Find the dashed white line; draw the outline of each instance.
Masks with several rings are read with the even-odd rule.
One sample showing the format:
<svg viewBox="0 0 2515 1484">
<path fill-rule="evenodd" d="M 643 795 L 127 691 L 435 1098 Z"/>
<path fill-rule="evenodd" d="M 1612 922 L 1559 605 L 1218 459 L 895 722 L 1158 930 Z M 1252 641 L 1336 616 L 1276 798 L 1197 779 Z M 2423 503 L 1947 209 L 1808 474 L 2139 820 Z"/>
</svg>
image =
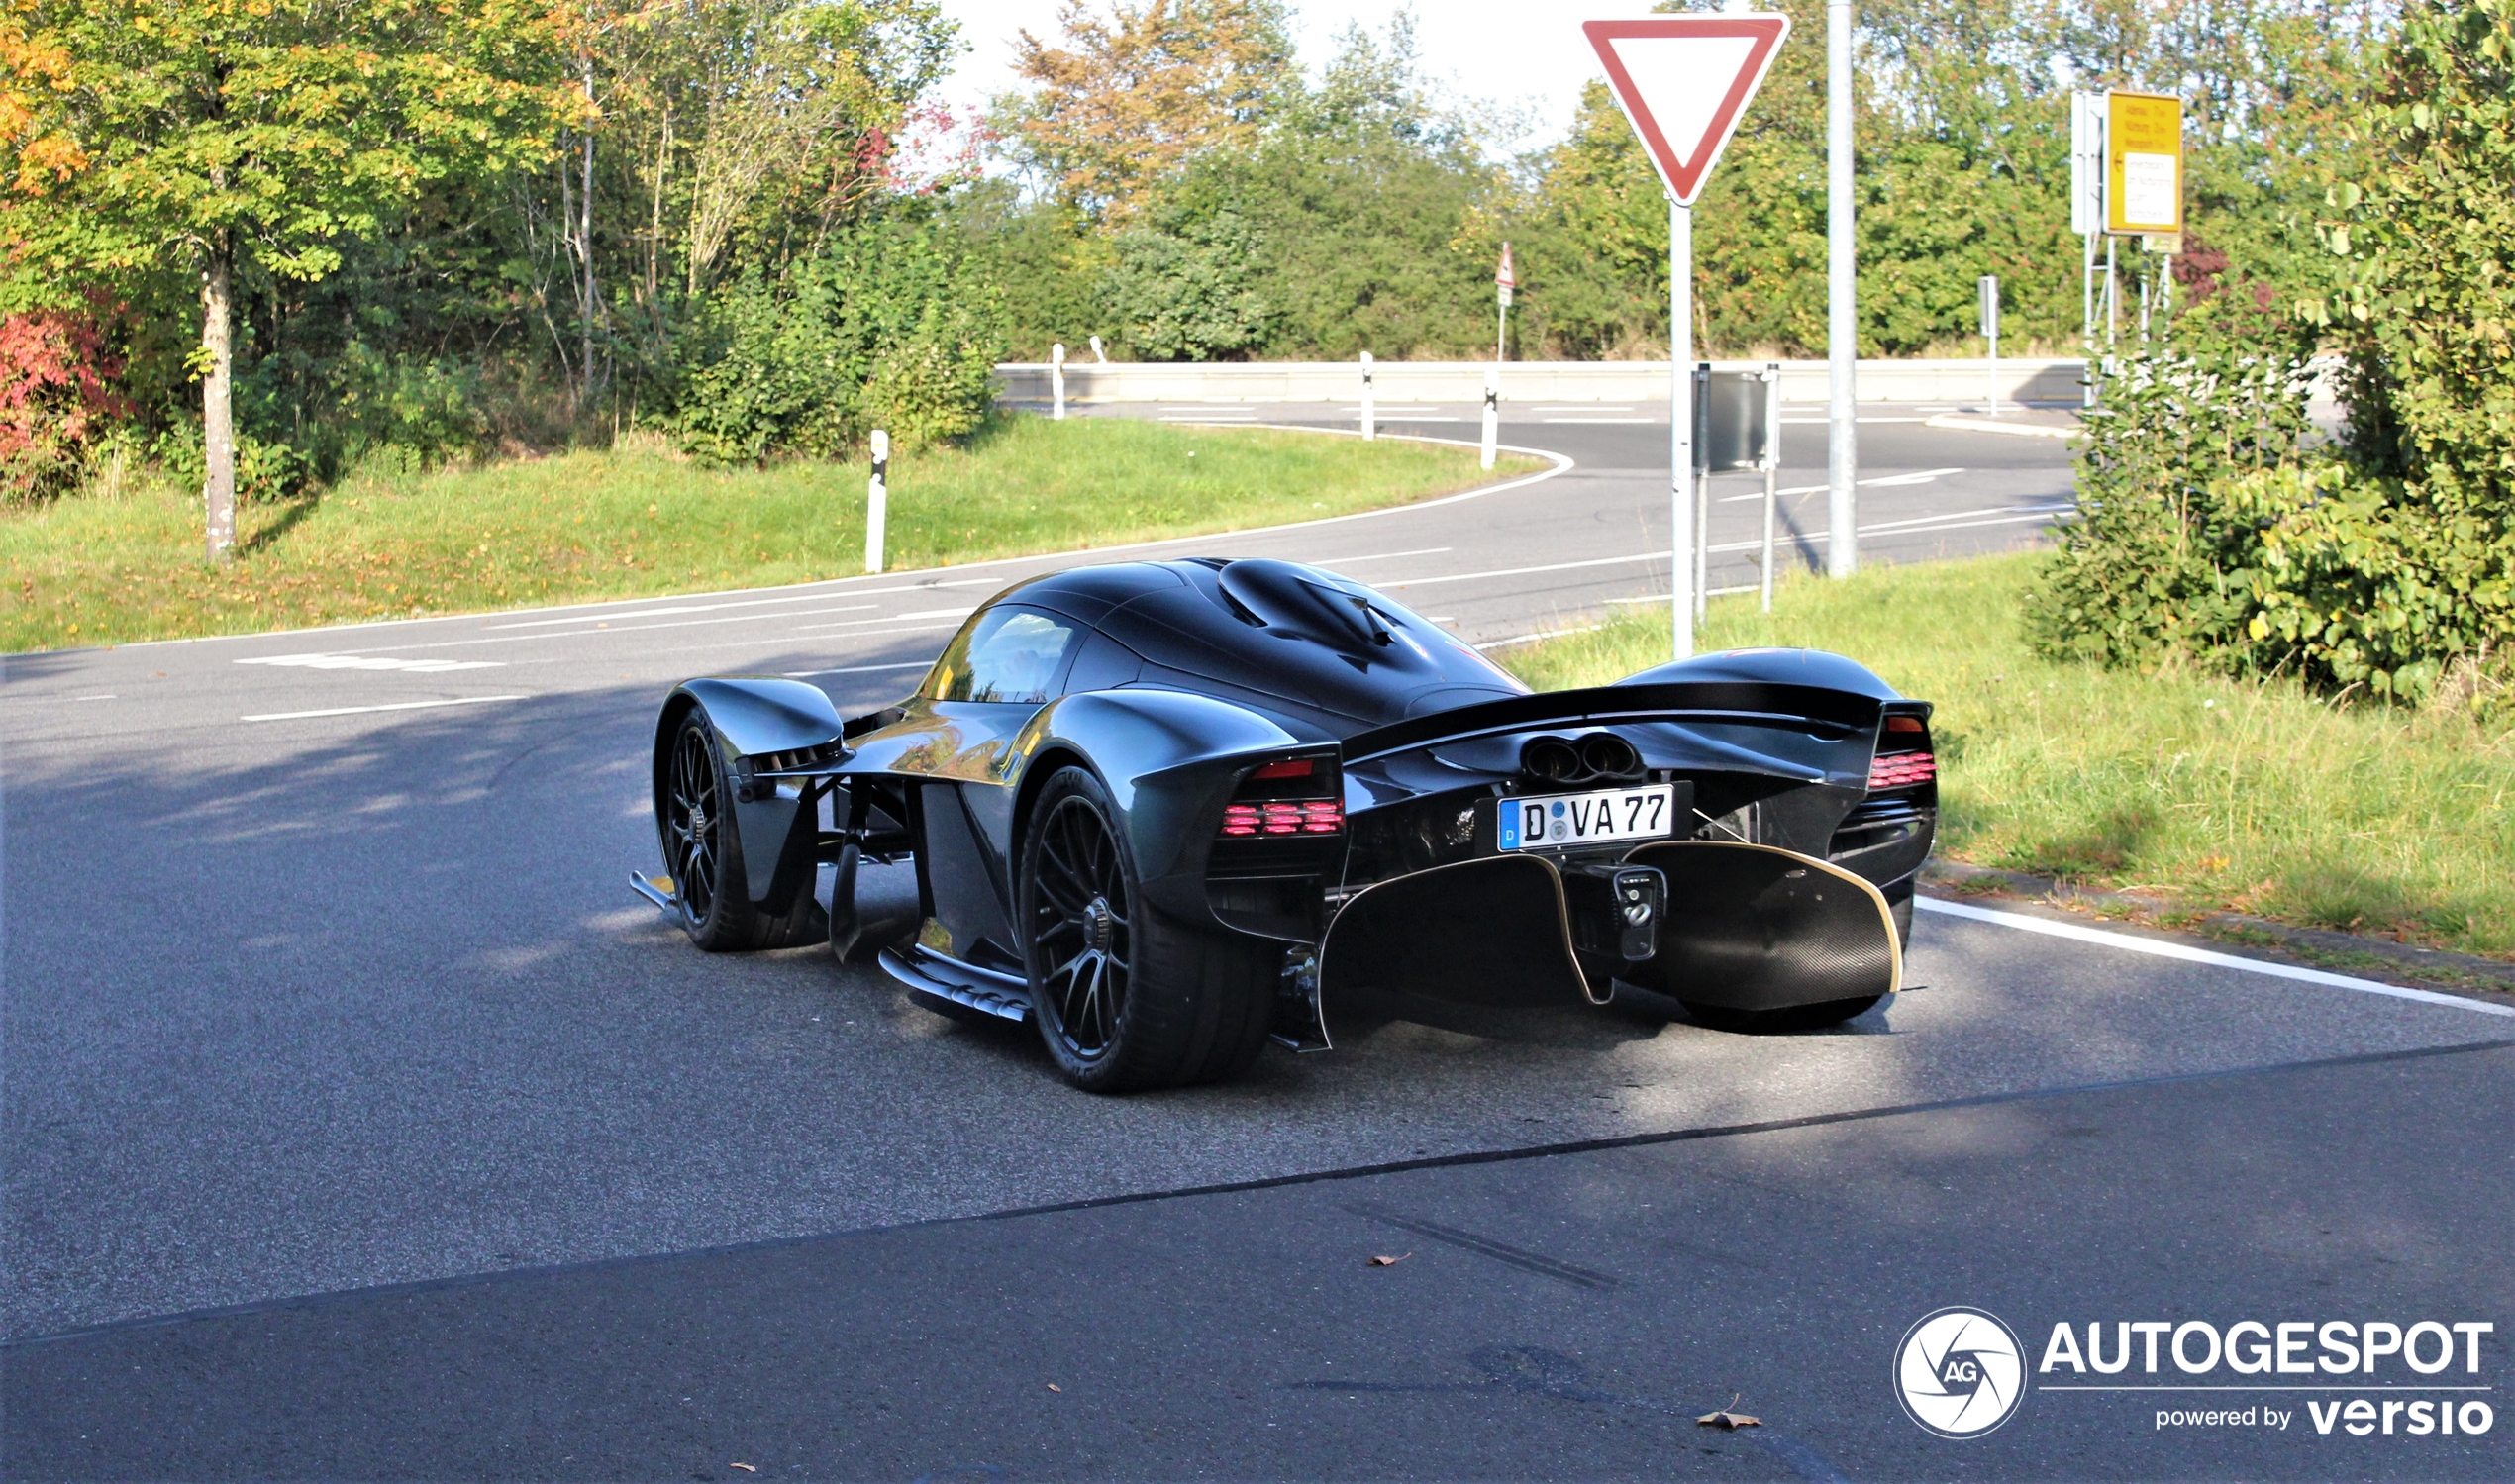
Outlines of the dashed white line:
<svg viewBox="0 0 2515 1484">
<path fill-rule="evenodd" d="M 238 664 L 311 668 L 326 670 L 396 671 L 414 673 L 433 673 L 489 667 L 503 667 L 502 661 L 438 659 L 409 659 L 381 656 L 319 652 L 244 657 L 233 661 Z"/>
</svg>

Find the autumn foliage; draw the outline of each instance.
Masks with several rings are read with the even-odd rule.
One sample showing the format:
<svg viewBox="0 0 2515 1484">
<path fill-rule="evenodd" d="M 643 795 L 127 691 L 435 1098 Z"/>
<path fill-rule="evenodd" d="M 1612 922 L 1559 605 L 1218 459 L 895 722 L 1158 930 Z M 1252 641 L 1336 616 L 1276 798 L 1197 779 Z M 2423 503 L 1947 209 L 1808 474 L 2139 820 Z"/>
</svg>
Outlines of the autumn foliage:
<svg viewBox="0 0 2515 1484">
<path fill-rule="evenodd" d="M 0 317 L 0 497 L 12 503 L 52 495 L 74 480 L 88 449 L 107 420 L 125 410 L 113 387 L 122 362 L 109 346 L 99 316 L 46 311 Z"/>
</svg>

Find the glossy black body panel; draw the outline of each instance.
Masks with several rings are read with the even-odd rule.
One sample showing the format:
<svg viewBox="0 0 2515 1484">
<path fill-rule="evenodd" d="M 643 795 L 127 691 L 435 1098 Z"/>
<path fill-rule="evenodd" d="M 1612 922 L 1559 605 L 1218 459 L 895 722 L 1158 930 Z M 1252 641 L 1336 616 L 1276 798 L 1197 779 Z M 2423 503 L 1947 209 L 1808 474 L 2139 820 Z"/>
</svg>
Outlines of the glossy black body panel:
<svg viewBox="0 0 2515 1484">
<path fill-rule="evenodd" d="M 1792 852 L 1905 902 L 1936 824 L 1934 780 L 1873 792 L 1870 766 L 1884 744 L 1926 754 L 1928 712 L 1850 659 L 1807 650 L 1756 650 L 1703 656 L 1589 689 L 1534 695 L 1467 645 L 1374 590 L 1333 573 L 1276 561 L 1197 559 L 1085 566 L 1011 586 L 975 613 L 914 697 L 843 725 L 817 690 L 789 681 L 695 681 L 675 692 L 663 732 L 686 706 L 702 707 L 724 742 L 735 776 L 761 785 L 742 818 L 747 854 L 757 811 L 765 864 L 831 858 L 907 843 L 920 870 L 922 951 L 992 972 L 1019 971 L 1015 872 L 1030 802 L 1060 767 L 1088 768 L 1111 797 L 1149 908 L 1200 930 L 1270 940 L 1324 967 L 1297 977 L 1315 995 L 1387 1005 L 1442 997 L 1472 1006 L 1604 1001 L 1615 964 L 1603 945 L 1668 941 L 1669 932 L 1581 917 L 1611 911 L 1614 871 L 1677 841 L 1700 840 Z M 1495 812 L 1507 800 L 1564 794 L 1571 785 L 1532 771 L 1530 747 L 1540 742 L 1603 762 L 1577 788 L 1669 787 L 1679 823 L 1660 843 L 1500 850 Z M 1224 836 L 1225 806 L 1254 795 L 1256 769 L 1281 763 L 1321 782 L 1343 814 L 1334 833 Z M 1690 923 L 1746 886 L 1703 887 L 1701 855 L 1665 883 L 1664 922 Z M 984 654 L 992 632 L 1035 637 L 1018 684 L 991 679 Z M 1706 944 L 1663 951 L 1669 962 L 1724 963 L 1744 939 L 1713 933 Z M 1787 963 L 1758 981 L 1758 1002 L 1789 994 Z M 848 821 L 890 820 L 890 837 Z M 1776 907 L 1771 922 L 1818 920 Z"/>
</svg>

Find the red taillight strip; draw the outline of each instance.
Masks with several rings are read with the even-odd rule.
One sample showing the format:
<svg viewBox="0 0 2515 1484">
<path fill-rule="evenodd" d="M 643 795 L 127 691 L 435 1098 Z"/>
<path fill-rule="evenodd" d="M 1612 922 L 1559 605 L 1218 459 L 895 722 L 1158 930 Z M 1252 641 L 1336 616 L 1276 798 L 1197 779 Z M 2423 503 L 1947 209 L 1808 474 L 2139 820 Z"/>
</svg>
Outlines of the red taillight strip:
<svg viewBox="0 0 2515 1484">
<path fill-rule="evenodd" d="M 1260 836 L 1323 835 L 1341 833 L 1344 821 L 1341 804 L 1334 801 L 1272 801 L 1227 804 L 1219 833 L 1226 838 L 1248 838 Z"/>
<path fill-rule="evenodd" d="M 1867 786 L 1872 791 L 1913 786 L 1932 781 L 1936 774 L 1935 755 L 1928 752 L 1910 752 L 1877 756 L 1872 759 Z"/>
</svg>

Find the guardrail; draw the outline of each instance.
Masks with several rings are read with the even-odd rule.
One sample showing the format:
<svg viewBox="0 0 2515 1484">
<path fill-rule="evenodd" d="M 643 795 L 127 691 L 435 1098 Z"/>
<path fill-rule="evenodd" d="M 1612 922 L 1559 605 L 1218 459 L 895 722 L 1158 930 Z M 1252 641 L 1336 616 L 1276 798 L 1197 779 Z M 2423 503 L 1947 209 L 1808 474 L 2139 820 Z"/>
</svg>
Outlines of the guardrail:
<svg viewBox="0 0 2515 1484">
<path fill-rule="evenodd" d="M 1352 402 L 1360 392 L 1360 366 L 1354 362 L 1150 363 L 1067 361 L 1063 367 L 1068 404 Z M 1665 403 L 1669 387 L 1668 363 L 1520 361 L 1500 366 L 1501 397 L 1504 402 Z M 1989 394 L 1989 363 L 1981 359 L 1879 359 L 1859 361 L 1857 389 L 1861 401 L 1976 403 Z M 1373 363 L 1375 399 L 1383 405 L 1417 402 L 1480 402 L 1485 374 L 1495 368 L 1487 362 L 1382 362 Z M 2001 401 L 2077 406 L 2082 396 L 2083 359 L 2002 357 L 1997 365 Z M 1048 404 L 1052 397 L 1051 365 L 1043 362 L 998 364 L 999 400 L 1018 405 Z M 1824 402 L 1828 396 L 1828 367 L 1822 360 L 1782 360 L 1781 396 L 1785 402 Z M 1765 361 L 1718 361 L 1715 370 L 1760 370 Z"/>
</svg>

